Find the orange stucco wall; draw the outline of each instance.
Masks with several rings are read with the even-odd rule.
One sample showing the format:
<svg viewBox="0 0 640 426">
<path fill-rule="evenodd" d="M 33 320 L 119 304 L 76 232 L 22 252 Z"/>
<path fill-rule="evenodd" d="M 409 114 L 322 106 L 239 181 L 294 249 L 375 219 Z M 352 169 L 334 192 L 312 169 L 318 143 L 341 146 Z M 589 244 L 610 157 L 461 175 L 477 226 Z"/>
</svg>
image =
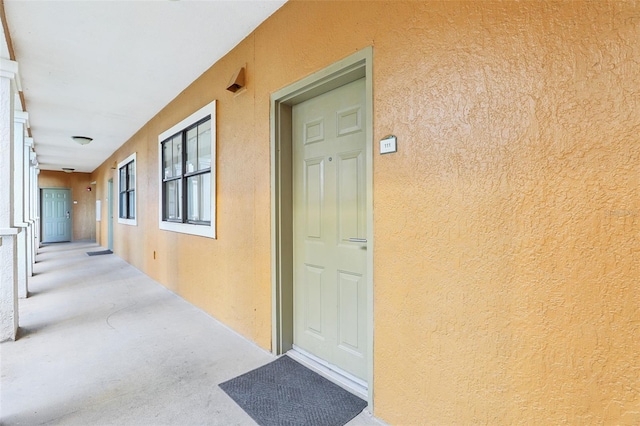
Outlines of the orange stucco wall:
<svg viewBox="0 0 640 426">
<path fill-rule="evenodd" d="M 91 174 L 87 173 L 72 173 L 70 174 L 62 172 L 44 170 L 40 172 L 38 184 L 39 188 L 66 188 L 71 189 L 72 205 L 72 240 L 96 240 L 95 214 L 95 185 L 91 185 Z M 93 191 L 86 191 L 90 187 Z"/>
<path fill-rule="evenodd" d="M 115 225 L 115 251 L 123 258 L 266 349 L 271 347 L 269 94 L 369 45 L 374 47 L 374 141 L 390 133 L 398 136 L 398 153 L 374 157 L 374 270 L 375 302 L 374 393 L 375 415 L 392 424 L 559 424 L 640 424 L 640 181 L 640 5 L 636 2 L 292 2 L 288 3 L 168 105 L 93 174 L 101 200 L 114 163 L 138 152 L 138 227 Z M 214 99 L 218 100 L 217 240 L 158 231 L 158 134 Z M 224 90 L 229 77 L 243 64 L 247 70 L 247 90 L 236 96 Z M 106 245 L 105 221 L 100 227 L 102 245 Z"/>
</svg>

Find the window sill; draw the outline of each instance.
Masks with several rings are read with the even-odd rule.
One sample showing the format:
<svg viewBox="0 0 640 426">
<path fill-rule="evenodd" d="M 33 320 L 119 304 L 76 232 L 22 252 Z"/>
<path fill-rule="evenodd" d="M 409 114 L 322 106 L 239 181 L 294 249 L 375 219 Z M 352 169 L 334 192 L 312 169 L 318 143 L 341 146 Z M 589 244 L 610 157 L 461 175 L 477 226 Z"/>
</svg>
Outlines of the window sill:
<svg viewBox="0 0 640 426">
<path fill-rule="evenodd" d="M 176 223 L 164 221 L 160 221 L 159 228 L 163 230 L 180 233 L 205 237 L 215 239 L 216 237 L 214 228 L 210 224 L 210 226 L 188 224 L 182 223 Z"/>
</svg>

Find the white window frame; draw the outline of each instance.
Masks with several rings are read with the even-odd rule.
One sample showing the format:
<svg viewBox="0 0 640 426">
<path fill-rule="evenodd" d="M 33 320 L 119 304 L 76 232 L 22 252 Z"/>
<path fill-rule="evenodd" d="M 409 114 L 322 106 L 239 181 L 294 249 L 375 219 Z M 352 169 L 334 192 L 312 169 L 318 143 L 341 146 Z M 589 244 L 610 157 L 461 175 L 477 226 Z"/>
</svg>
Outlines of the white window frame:
<svg viewBox="0 0 640 426">
<path fill-rule="evenodd" d="M 163 132 L 158 137 L 158 207 L 159 229 L 169 231 L 211 238 L 216 239 L 216 137 L 217 133 L 216 128 L 216 100 L 200 109 L 170 128 Z M 211 116 L 211 189 L 210 200 L 211 210 L 210 214 L 211 220 L 209 225 L 170 222 L 163 220 L 163 183 L 162 142 L 179 132 L 180 132 L 208 116 Z"/>
<path fill-rule="evenodd" d="M 116 186 L 118 195 L 117 199 L 118 199 L 117 213 L 118 217 L 118 223 L 133 226 L 137 226 L 138 210 L 138 202 L 137 198 L 138 193 L 137 164 L 137 153 L 134 153 L 119 163 L 117 167 L 117 186 Z M 134 191 L 134 202 L 135 206 L 134 217 L 133 219 L 120 218 L 120 191 L 121 185 L 120 180 L 121 172 L 120 174 L 121 168 L 132 162 L 134 163 L 134 180 L 135 184 Z"/>
</svg>

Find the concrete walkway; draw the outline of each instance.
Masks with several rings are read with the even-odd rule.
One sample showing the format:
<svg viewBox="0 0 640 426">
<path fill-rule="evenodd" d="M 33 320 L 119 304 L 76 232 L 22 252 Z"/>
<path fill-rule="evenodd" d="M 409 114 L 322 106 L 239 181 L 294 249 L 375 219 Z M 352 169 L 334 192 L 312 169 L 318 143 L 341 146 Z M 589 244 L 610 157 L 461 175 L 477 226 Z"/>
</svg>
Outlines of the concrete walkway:
<svg viewBox="0 0 640 426">
<path fill-rule="evenodd" d="M 103 250 L 94 243 L 66 243 L 49 245 L 40 249 L 30 286 L 30 298 L 20 301 L 20 328 L 18 341 L 0 344 L 0 425 L 37 425 L 41 424 L 84 425 L 254 425 L 254 421 L 219 388 L 217 384 L 274 360 L 273 356 L 230 330 L 200 310 L 180 298 L 114 255 L 87 256 L 85 252 Z M 348 425 L 380 425 L 377 421 L 363 412 Z"/>
</svg>

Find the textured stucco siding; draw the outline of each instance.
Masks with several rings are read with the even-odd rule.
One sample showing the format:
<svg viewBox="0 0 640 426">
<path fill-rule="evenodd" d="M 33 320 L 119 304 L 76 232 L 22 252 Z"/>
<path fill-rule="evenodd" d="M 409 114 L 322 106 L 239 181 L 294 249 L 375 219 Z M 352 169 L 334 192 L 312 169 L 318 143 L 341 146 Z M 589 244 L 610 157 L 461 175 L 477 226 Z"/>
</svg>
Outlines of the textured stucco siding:
<svg viewBox="0 0 640 426">
<path fill-rule="evenodd" d="M 138 152 L 138 227 L 115 225 L 115 251 L 125 259 L 268 350 L 271 346 L 270 156 L 269 101 L 270 94 L 367 46 L 373 46 L 374 212 L 374 415 L 392 424 L 639 424 L 640 414 L 640 4 L 634 1 L 564 2 L 321 2 L 290 1 L 177 97 L 93 174 L 102 200 L 113 163 Z M 158 231 L 158 134 L 214 99 L 218 99 L 218 240 Z M 239 66 L 247 66 L 247 89 L 237 96 L 225 91 L 227 80 Z M 377 141 L 390 133 L 398 136 L 398 153 L 378 156 Z M 100 226 L 102 242 L 106 243 L 106 223 Z"/>
<path fill-rule="evenodd" d="M 71 200 L 70 200 L 72 227 L 72 240 L 96 240 L 96 211 L 96 186 L 91 184 L 91 174 L 87 173 L 67 173 L 60 171 L 56 171 L 42 170 L 39 175 L 38 182 L 39 188 L 64 188 L 71 189 Z M 106 198 L 101 204 L 106 205 Z M 107 217 L 106 211 L 103 217 Z M 105 233 L 105 245 L 106 243 L 106 231 Z"/>
</svg>

